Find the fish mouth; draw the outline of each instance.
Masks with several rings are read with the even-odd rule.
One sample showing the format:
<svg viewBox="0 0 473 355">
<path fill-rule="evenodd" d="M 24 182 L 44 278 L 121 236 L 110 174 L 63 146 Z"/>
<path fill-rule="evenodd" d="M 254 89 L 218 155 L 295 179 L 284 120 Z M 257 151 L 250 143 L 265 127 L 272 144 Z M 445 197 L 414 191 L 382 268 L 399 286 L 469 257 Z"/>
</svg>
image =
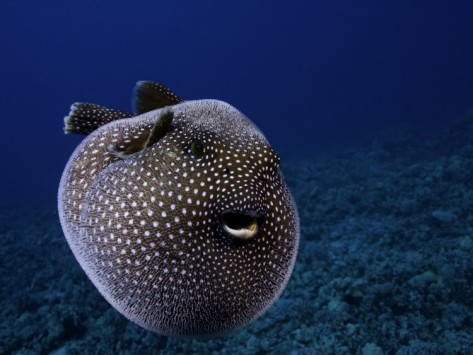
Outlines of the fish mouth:
<svg viewBox="0 0 473 355">
<path fill-rule="evenodd" d="M 227 211 L 222 214 L 221 219 L 222 226 L 226 233 L 235 238 L 242 240 L 248 240 L 252 238 L 257 234 L 259 229 L 261 225 L 262 217 L 258 214 L 250 212 L 241 212 Z"/>
</svg>

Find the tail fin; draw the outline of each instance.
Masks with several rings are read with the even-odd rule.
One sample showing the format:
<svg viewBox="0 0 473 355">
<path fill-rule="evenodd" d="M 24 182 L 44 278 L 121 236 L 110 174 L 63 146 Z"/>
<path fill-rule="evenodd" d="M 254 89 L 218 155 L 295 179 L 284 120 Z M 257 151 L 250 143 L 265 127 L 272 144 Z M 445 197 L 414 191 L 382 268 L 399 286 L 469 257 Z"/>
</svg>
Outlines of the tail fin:
<svg viewBox="0 0 473 355">
<path fill-rule="evenodd" d="M 87 103 L 74 103 L 71 107 L 69 115 L 64 118 L 65 125 L 64 130 L 66 134 L 81 134 L 86 135 L 97 129 L 99 127 L 105 124 L 118 119 L 133 117 L 132 113 L 106 108 L 95 104 Z"/>
</svg>

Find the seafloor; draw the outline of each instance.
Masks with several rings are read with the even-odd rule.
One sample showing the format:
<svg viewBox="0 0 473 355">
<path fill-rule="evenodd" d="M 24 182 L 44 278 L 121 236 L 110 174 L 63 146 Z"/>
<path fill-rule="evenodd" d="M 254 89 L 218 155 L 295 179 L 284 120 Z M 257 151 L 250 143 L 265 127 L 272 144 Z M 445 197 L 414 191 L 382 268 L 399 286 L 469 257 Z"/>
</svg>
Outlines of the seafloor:
<svg viewBox="0 0 473 355">
<path fill-rule="evenodd" d="M 299 207 L 302 234 L 299 255 L 293 276 L 281 298 L 265 315 L 243 330 L 215 338 L 179 339 L 160 336 L 146 331 L 128 321 L 107 304 L 88 280 L 73 257 L 63 236 L 54 205 L 40 208 L 9 207 L 0 212 L 0 277 L 1 281 L 0 314 L 0 353 L 33 354 L 162 354 L 180 353 L 275 354 L 472 354 L 473 347 L 473 115 L 463 117 L 442 134 L 425 138 L 408 131 L 377 139 L 359 148 L 313 159 L 293 159 L 284 165 L 285 174 Z"/>
</svg>

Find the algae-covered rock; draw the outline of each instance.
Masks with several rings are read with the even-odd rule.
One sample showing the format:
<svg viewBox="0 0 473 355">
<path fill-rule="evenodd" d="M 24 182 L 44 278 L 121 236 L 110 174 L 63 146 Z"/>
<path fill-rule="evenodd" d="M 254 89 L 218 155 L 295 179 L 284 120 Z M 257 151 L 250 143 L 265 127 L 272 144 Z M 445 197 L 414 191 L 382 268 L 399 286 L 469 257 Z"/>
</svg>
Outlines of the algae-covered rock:
<svg viewBox="0 0 473 355">
<path fill-rule="evenodd" d="M 383 355 L 384 353 L 382 349 L 377 345 L 373 343 L 366 343 L 361 350 L 361 354 L 364 355 Z"/>
<path fill-rule="evenodd" d="M 456 217 L 455 213 L 451 211 L 447 210 L 443 210 L 439 209 L 432 212 L 432 216 L 435 220 L 436 221 L 442 224 L 450 224 L 455 221 Z"/>
<path fill-rule="evenodd" d="M 419 286 L 427 286 L 431 287 L 440 288 L 444 287 L 444 284 L 442 278 L 433 272 L 429 270 L 426 271 L 420 274 L 415 275 L 411 280 L 412 281 Z"/>
<path fill-rule="evenodd" d="M 473 250 L 473 239 L 469 236 L 464 236 L 460 241 L 459 245 L 462 250 L 467 251 Z"/>
</svg>

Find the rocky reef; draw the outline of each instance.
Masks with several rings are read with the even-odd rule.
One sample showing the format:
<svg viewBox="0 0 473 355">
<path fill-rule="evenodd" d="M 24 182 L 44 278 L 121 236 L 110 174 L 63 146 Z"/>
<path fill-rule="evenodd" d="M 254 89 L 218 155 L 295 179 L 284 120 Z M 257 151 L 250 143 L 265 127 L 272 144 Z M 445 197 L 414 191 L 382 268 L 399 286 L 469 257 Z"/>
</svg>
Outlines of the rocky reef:
<svg viewBox="0 0 473 355">
<path fill-rule="evenodd" d="M 0 210 L 0 276 L 2 284 L 0 291 L 0 353 L 33 354 L 168 354 L 173 353 L 226 354 L 287 354 L 467 354 L 473 348 L 473 114 L 468 114 L 439 136 L 424 137 L 409 131 L 381 137 L 362 146 L 320 158 L 292 158 L 283 162 L 284 173 L 297 201 L 301 222 L 301 242 L 299 255 L 293 275 L 283 295 L 267 313 L 249 326 L 237 332 L 210 338 L 169 338 L 148 332 L 129 322 L 106 303 L 89 281 L 74 259 L 62 234 L 54 207 L 8 206 Z"/>
</svg>

